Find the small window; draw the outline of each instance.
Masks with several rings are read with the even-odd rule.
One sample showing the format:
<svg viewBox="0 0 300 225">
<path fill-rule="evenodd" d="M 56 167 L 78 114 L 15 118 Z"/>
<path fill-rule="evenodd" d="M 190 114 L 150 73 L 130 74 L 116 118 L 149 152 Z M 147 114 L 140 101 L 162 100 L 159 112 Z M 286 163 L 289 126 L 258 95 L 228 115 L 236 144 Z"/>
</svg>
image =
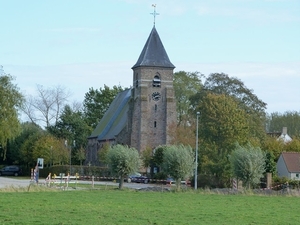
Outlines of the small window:
<svg viewBox="0 0 300 225">
<path fill-rule="evenodd" d="M 155 126 L 155 129 L 157 124 L 155 120 L 154 122 L 154 128 Z"/>
<path fill-rule="evenodd" d="M 155 104 L 155 111 L 157 111 L 157 104 Z"/>
<path fill-rule="evenodd" d="M 136 80 L 135 85 L 137 88 L 138 86 L 138 80 Z"/>
<path fill-rule="evenodd" d="M 153 87 L 160 87 L 161 85 L 161 80 L 159 74 L 158 73 L 154 76 L 153 83 Z"/>
</svg>

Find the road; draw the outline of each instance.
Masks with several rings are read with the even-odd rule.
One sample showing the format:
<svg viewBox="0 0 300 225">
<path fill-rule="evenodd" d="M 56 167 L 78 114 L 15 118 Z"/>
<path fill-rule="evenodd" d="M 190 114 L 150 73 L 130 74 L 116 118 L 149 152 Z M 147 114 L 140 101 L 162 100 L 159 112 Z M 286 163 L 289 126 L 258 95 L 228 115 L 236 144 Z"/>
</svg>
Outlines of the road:
<svg viewBox="0 0 300 225">
<path fill-rule="evenodd" d="M 0 176 L 0 188 L 11 187 L 28 187 L 30 183 L 30 180 L 24 179 L 16 179 L 13 177 L 4 177 Z M 124 187 L 126 187 L 134 189 L 138 189 L 150 187 L 155 187 L 160 186 L 161 188 L 161 185 L 151 184 L 131 183 L 124 182 Z M 97 185 L 105 185 L 118 186 L 119 184 L 114 182 L 106 181 L 105 182 L 99 181 L 94 181 L 94 184 Z M 80 181 L 79 179 L 78 183 L 89 184 L 93 185 L 91 181 Z M 39 182 L 44 183 L 45 183 L 44 179 L 43 179 Z"/>
</svg>

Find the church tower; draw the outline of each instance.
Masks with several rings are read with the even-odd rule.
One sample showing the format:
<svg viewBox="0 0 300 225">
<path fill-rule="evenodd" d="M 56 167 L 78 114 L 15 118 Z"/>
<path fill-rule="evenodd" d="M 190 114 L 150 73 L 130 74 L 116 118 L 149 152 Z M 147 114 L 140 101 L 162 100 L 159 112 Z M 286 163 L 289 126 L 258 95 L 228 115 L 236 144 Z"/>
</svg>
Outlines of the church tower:
<svg viewBox="0 0 300 225">
<path fill-rule="evenodd" d="M 133 86 L 131 96 L 131 104 L 129 116 L 130 131 L 130 145 L 135 148 L 140 152 L 148 148 L 154 148 L 160 145 L 170 144 L 171 140 L 170 133 L 171 126 L 176 124 L 176 104 L 173 85 L 173 71 L 175 67 L 170 61 L 154 25 L 143 49 L 136 63 L 132 68 L 133 72 Z"/>
</svg>

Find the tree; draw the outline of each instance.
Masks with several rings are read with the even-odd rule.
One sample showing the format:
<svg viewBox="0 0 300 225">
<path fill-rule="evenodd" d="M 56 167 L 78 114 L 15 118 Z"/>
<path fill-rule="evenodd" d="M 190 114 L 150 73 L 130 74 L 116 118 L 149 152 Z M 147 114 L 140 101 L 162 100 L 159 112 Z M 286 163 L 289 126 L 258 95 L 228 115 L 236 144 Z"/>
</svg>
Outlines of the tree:
<svg viewBox="0 0 300 225">
<path fill-rule="evenodd" d="M 266 116 L 265 110 L 267 104 L 265 103 L 256 96 L 251 89 L 247 88 L 242 81 L 234 77 L 230 77 L 226 74 L 222 73 L 212 73 L 207 77 L 203 87 L 199 93 L 192 97 L 192 104 L 196 107 L 200 104 L 201 100 L 209 93 L 213 93 L 219 95 L 224 95 L 229 96 L 235 99 L 239 108 L 247 113 L 250 133 L 253 138 L 258 138 L 261 142 L 266 136 L 265 132 Z"/>
<path fill-rule="evenodd" d="M 153 164 L 158 167 L 161 167 L 162 163 L 163 163 L 164 151 L 167 147 L 168 146 L 158 146 L 154 151 L 153 160 Z"/>
<path fill-rule="evenodd" d="M 169 145 L 171 146 L 167 146 L 164 152 L 162 167 L 164 172 L 168 174 L 176 180 L 176 189 L 180 191 L 181 179 L 185 179 L 193 175 L 194 167 L 194 163 L 195 159 L 194 154 L 191 147 L 189 146 L 177 145 Z"/>
<path fill-rule="evenodd" d="M 235 149 L 229 157 L 231 164 L 233 174 L 239 179 L 242 180 L 246 187 L 250 189 L 251 185 L 253 186 L 258 184 L 260 183 L 260 179 L 262 178 L 265 171 L 265 163 L 266 159 L 265 154 L 259 147 L 254 147 L 250 144 L 246 144 L 245 146 L 241 146 L 237 143 Z"/>
<path fill-rule="evenodd" d="M 76 157 L 77 162 L 82 162 L 82 154 L 78 151 L 82 148 L 85 148 L 87 143 L 86 138 L 91 134 L 91 129 L 86 123 L 83 118 L 82 113 L 78 111 L 73 111 L 69 105 L 66 105 L 63 110 L 58 120 L 55 125 L 47 127 L 49 133 L 60 139 L 67 140 L 67 143 L 74 143 L 71 150 L 72 158 Z"/>
<path fill-rule="evenodd" d="M 70 94 L 64 87 L 58 86 L 51 88 L 45 88 L 41 85 L 37 85 L 37 96 L 34 97 L 30 96 L 27 99 L 26 103 L 23 108 L 23 112 L 27 115 L 31 122 L 35 123 L 40 124 L 42 123 L 45 127 L 49 127 L 50 125 L 55 124 L 58 120 L 62 109 L 70 96 Z"/>
<path fill-rule="evenodd" d="M 223 94 L 216 94 L 208 93 L 202 100 L 199 106 L 199 112 L 201 108 L 199 127 L 200 151 L 201 160 L 198 161 L 201 163 L 201 169 L 198 171 L 216 176 L 217 179 L 223 183 L 228 182 L 230 177 L 230 167 L 228 157 L 234 147 L 236 142 L 244 144 L 247 142 L 250 135 L 249 130 L 248 117 L 245 111 L 237 106 L 239 105 L 234 98 Z"/>
<path fill-rule="evenodd" d="M 110 147 L 109 141 L 107 141 L 103 146 L 98 153 L 99 157 L 99 160 L 102 165 L 107 165 L 108 163 L 108 154 Z"/>
<path fill-rule="evenodd" d="M 283 141 L 281 140 L 277 140 L 277 138 L 275 137 L 269 136 L 262 142 L 261 149 L 262 149 L 266 152 L 270 152 L 271 153 L 274 155 L 274 160 L 276 161 L 278 160 L 280 155 L 283 150 L 284 152 L 284 147 L 285 145 Z"/>
<path fill-rule="evenodd" d="M 108 160 L 110 169 L 113 174 L 118 176 L 120 180 L 119 183 L 119 189 L 123 189 L 124 177 L 131 174 L 139 170 L 140 164 L 140 160 L 138 151 L 136 149 L 121 145 L 110 146 L 110 148 L 107 156 Z"/>
<path fill-rule="evenodd" d="M 111 103 L 114 99 L 118 93 L 124 90 L 121 86 L 114 86 L 111 90 L 108 86 L 104 85 L 104 89 L 100 88 L 99 90 L 91 88 L 88 90 L 90 91 L 85 94 L 83 105 L 84 116 L 87 124 L 93 128 L 95 128 L 105 113 L 108 109 Z"/>
<path fill-rule="evenodd" d="M 147 168 L 151 166 L 152 158 L 153 158 L 152 154 L 153 156 L 152 149 L 148 147 L 143 151 L 141 153 L 141 158 L 142 164 L 146 171 L 147 174 Z"/>
<path fill-rule="evenodd" d="M 272 175 L 275 175 L 276 171 L 276 166 L 275 157 L 273 153 L 271 152 L 267 152 L 266 155 L 265 168 L 265 172 L 268 173 L 272 173 Z"/>
<path fill-rule="evenodd" d="M 202 86 L 201 78 L 203 75 L 198 72 L 191 72 L 193 73 L 183 71 L 179 71 L 179 72 L 174 73 L 174 80 L 173 84 L 175 93 L 176 102 L 177 116 L 177 120 L 178 126 L 182 125 L 186 127 L 191 123 L 189 123 L 190 119 L 190 116 L 192 116 L 189 111 L 192 109 L 191 100 L 190 102 L 190 97 L 198 93 L 201 89 L 203 85 Z"/>
<path fill-rule="evenodd" d="M 0 129 L 0 147 L 1 151 L 0 152 L 2 160 L 6 160 L 6 150 L 8 140 L 15 138 L 20 132 L 20 123 L 18 117 L 18 110 L 22 107 L 24 100 L 23 96 L 16 85 L 12 83 L 13 77 L 8 74 L 3 73 L 2 66 L 0 68 Z"/>
<path fill-rule="evenodd" d="M 42 128 L 35 124 L 30 122 L 26 122 L 21 124 L 21 131 L 19 135 L 15 138 L 9 141 L 10 145 L 7 149 L 7 163 L 10 164 L 28 165 L 29 161 L 27 159 L 32 159 L 30 156 L 32 149 L 29 151 L 25 151 L 27 152 L 23 155 L 21 151 L 25 142 L 29 140 L 32 135 L 43 132 Z"/>
</svg>

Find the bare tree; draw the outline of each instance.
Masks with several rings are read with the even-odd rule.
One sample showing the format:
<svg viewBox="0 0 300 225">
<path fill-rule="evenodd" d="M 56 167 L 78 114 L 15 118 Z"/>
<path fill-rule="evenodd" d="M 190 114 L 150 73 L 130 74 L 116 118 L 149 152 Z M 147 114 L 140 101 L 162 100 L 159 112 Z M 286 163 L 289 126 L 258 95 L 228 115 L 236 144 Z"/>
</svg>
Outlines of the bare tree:
<svg viewBox="0 0 300 225">
<path fill-rule="evenodd" d="M 37 96 L 30 96 L 27 98 L 25 106 L 23 107 L 23 111 L 28 117 L 31 122 L 38 124 L 42 123 L 45 127 L 49 127 L 51 124 L 55 124 L 58 120 L 60 113 L 71 94 L 64 87 L 60 86 L 56 86 L 52 88 L 45 88 L 41 85 L 37 85 Z"/>
</svg>

